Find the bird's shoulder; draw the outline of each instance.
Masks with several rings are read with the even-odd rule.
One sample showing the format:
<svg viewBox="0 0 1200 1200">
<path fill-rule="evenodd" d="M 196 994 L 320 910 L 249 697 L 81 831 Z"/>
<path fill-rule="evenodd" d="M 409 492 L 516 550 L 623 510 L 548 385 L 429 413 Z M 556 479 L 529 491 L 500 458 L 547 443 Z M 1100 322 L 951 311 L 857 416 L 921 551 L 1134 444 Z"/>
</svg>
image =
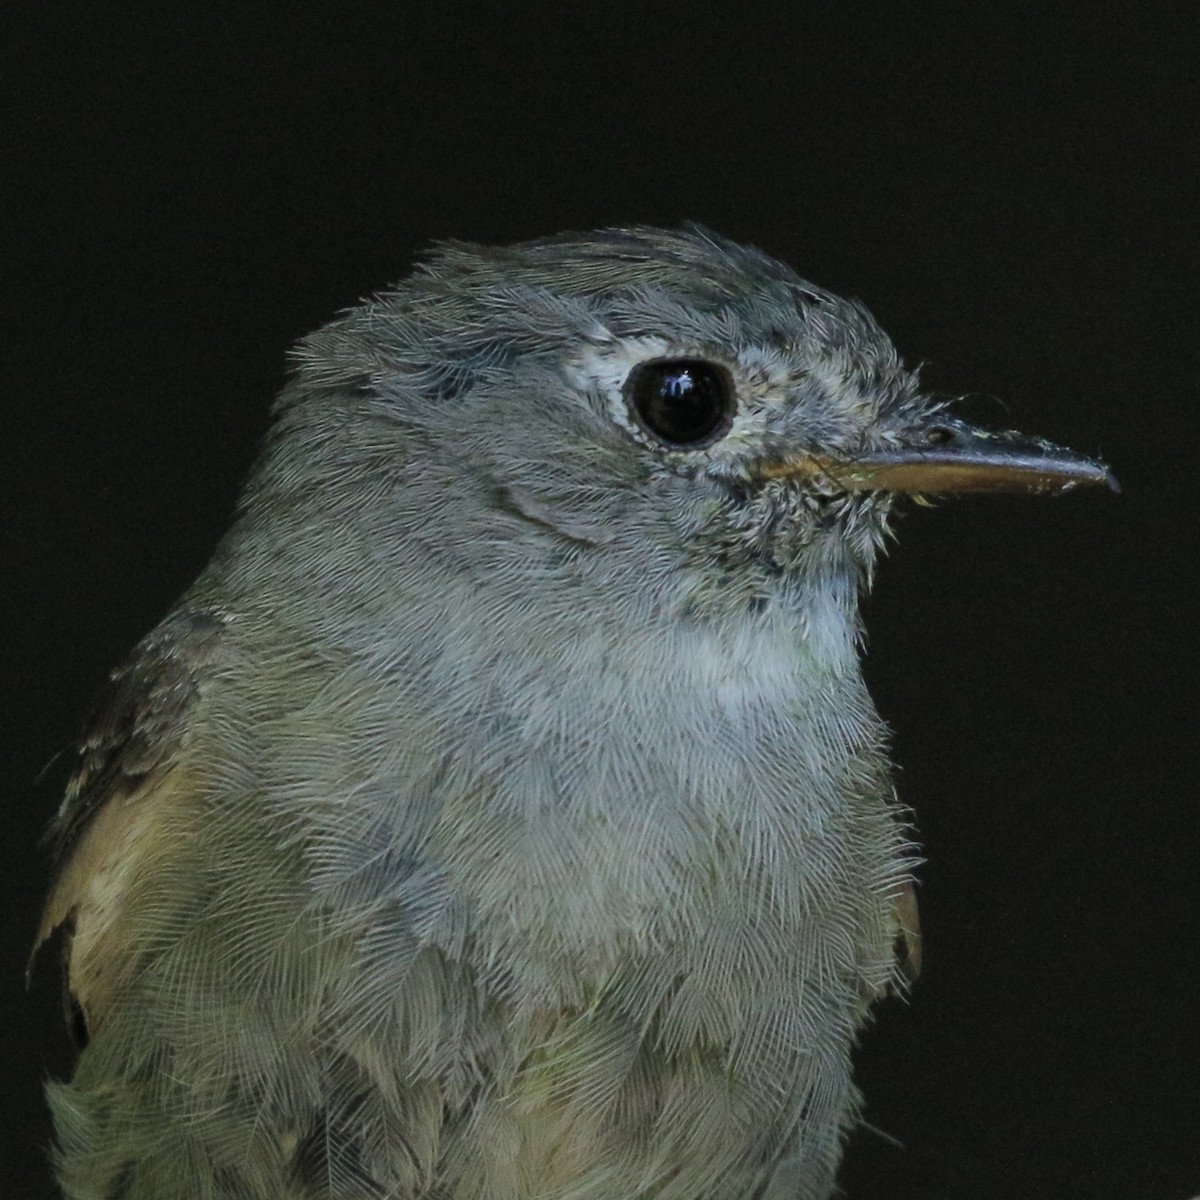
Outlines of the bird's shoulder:
<svg viewBox="0 0 1200 1200">
<path fill-rule="evenodd" d="M 77 762 L 49 834 L 56 861 L 56 874 L 38 930 L 34 953 L 60 927 L 64 932 L 63 950 L 69 1012 L 82 1018 L 88 1031 L 103 1017 L 123 952 L 115 932 L 130 882 L 170 821 L 172 812 L 190 787 L 181 761 L 199 696 L 222 658 L 226 618 L 214 608 L 185 605 L 174 612 L 140 642 L 123 665 L 110 673 L 77 748 Z"/>
</svg>

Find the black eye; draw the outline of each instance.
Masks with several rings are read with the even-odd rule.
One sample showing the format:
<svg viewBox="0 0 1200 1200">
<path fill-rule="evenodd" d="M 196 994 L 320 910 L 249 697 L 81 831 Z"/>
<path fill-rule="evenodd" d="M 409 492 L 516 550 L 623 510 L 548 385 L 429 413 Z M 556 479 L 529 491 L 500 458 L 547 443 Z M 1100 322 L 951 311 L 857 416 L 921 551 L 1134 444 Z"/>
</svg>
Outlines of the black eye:
<svg viewBox="0 0 1200 1200">
<path fill-rule="evenodd" d="M 668 359 L 642 363 L 632 371 L 626 385 L 626 398 L 636 418 L 648 431 L 669 445 L 692 448 L 712 443 L 729 430 L 736 405 L 732 382 L 725 368 L 702 360 L 688 359 Z"/>
</svg>

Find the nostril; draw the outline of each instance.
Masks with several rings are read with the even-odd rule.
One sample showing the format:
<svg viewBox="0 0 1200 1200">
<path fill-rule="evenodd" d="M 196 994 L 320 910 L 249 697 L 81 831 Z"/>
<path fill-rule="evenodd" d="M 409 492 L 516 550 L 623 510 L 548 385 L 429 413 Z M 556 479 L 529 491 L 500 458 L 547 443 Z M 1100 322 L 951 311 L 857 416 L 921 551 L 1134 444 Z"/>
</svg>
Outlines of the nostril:
<svg viewBox="0 0 1200 1200">
<path fill-rule="evenodd" d="M 946 444 L 954 440 L 955 435 L 953 430 L 947 427 L 941 426 L 937 426 L 928 430 L 926 436 L 928 442 L 935 445 L 941 445 Z"/>
</svg>

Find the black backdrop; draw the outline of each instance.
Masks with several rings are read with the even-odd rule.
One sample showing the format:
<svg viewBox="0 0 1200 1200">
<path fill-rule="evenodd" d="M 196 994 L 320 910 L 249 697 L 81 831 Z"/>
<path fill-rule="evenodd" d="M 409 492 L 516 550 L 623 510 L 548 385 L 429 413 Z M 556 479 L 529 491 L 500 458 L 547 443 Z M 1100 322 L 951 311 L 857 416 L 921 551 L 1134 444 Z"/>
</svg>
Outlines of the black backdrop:
<svg viewBox="0 0 1200 1200">
<path fill-rule="evenodd" d="M 5 685 L 3 1056 L 0 1194 L 49 1198 L 41 1077 L 66 1069 L 51 966 L 26 994 L 21 972 L 47 870 L 35 841 L 61 786 L 61 756 L 97 683 L 201 567 L 226 521 L 282 375 L 287 343 L 359 296 L 404 274 L 414 252 L 433 236 L 501 241 L 610 223 L 699 221 L 786 258 L 811 280 L 864 299 L 934 388 L 979 393 L 994 420 L 1040 432 L 1112 461 L 1125 494 L 964 501 L 910 514 L 870 605 L 869 676 L 895 733 L 902 794 L 916 808 L 928 862 L 921 875 L 927 970 L 909 1005 L 890 1004 L 863 1046 L 861 1074 L 873 1127 L 853 1141 L 843 1179 L 850 1198 L 1184 1198 L 1200 1191 L 1194 643 L 1182 620 L 1194 579 L 1196 164 L 1189 134 L 1198 110 L 1183 88 L 1197 37 L 1190 4 L 797 4 L 694 6 L 482 4 L 122 5 L 101 0 L 38 0 L 0 17 L 2 267 L 10 304 L 0 340 L 3 411 Z"/>
</svg>

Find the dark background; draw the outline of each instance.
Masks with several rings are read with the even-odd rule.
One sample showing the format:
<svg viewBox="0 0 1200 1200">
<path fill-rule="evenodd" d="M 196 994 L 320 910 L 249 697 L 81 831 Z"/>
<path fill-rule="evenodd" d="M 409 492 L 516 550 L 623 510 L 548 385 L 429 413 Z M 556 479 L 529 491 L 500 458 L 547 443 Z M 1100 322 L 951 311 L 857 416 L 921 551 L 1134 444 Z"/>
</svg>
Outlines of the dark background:
<svg viewBox="0 0 1200 1200">
<path fill-rule="evenodd" d="M 405 275 L 414 252 L 435 236 L 502 241 L 619 222 L 696 220 L 772 251 L 817 283 L 863 298 L 934 388 L 980 394 L 973 411 L 1107 457 L 1123 481 L 1124 495 L 977 499 L 910 514 L 869 608 L 872 687 L 895 731 L 902 794 L 915 807 L 929 864 L 921 871 L 927 969 L 909 1005 L 887 1006 L 860 1055 L 871 1125 L 850 1147 L 843 1182 L 851 1200 L 1044 1197 L 1183 1199 L 1200 1191 L 1200 1054 L 1196 1051 L 1198 923 L 1194 639 L 1182 616 L 1194 586 L 1196 340 L 1196 96 L 1184 94 L 1197 36 L 1192 4 L 756 5 L 304 5 L 119 5 L 97 0 L 39 0 L 0 17 L 0 271 L 10 304 L 1 337 L 5 685 L 3 1053 L 0 1194 L 50 1198 L 41 1077 L 67 1070 L 51 963 L 26 994 L 21 975 L 47 873 L 37 836 L 56 803 L 68 747 L 94 688 L 207 560 L 256 447 L 290 342 L 364 293 Z"/>
</svg>

